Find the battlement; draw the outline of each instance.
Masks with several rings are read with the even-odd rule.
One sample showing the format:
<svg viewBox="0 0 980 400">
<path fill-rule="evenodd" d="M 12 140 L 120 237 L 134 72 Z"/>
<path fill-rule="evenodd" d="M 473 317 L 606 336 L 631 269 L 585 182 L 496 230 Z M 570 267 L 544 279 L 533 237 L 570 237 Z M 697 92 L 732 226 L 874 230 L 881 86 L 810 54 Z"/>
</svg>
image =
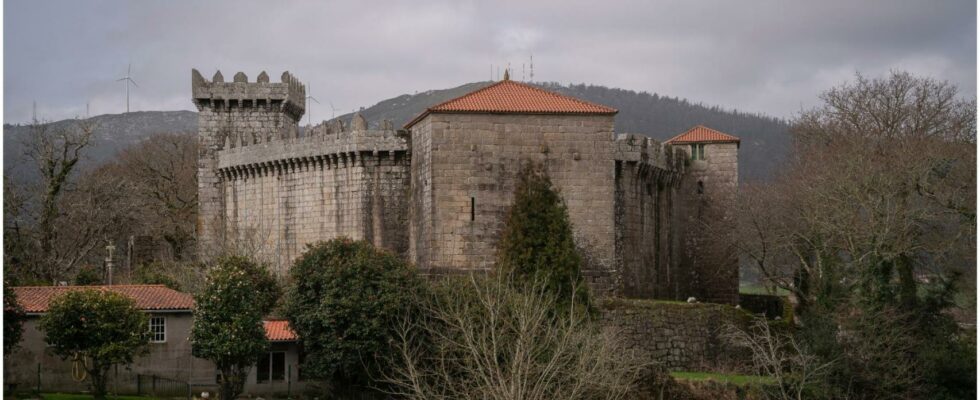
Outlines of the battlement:
<svg viewBox="0 0 980 400">
<path fill-rule="evenodd" d="M 651 138 L 642 135 L 625 133 L 627 134 L 618 134 L 615 141 L 613 158 L 618 161 L 639 162 L 662 169 L 672 171 L 678 173 L 682 173 L 684 168 L 683 159 L 683 151 L 666 146 L 661 142 Z"/>
<path fill-rule="evenodd" d="M 355 130 L 346 129 L 342 121 L 336 120 L 322 123 L 307 130 L 306 135 L 302 137 L 275 139 L 253 145 L 233 147 L 226 145 L 218 154 L 218 170 L 226 170 L 251 165 L 274 164 L 302 160 L 337 159 L 337 157 L 353 160 L 363 159 L 360 155 L 369 154 L 375 157 L 382 153 L 389 155 L 407 152 L 409 147 L 406 133 L 391 129 L 392 124 L 383 122 L 382 127 L 387 129 L 373 130 L 366 129 L 367 121 L 357 113 L 350 124 Z"/>
<path fill-rule="evenodd" d="M 220 70 L 216 72 L 210 81 L 206 80 L 197 69 L 192 69 L 192 98 L 196 106 L 200 109 L 204 107 L 265 107 L 280 106 L 283 110 L 297 119 L 305 113 L 306 90 L 305 85 L 287 71 L 282 74 L 280 83 L 270 83 L 268 75 L 264 71 L 259 74 L 255 82 L 249 82 L 246 74 L 239 72 L 234 75 L 232 82 L 225 82 Z"/>
</svg>

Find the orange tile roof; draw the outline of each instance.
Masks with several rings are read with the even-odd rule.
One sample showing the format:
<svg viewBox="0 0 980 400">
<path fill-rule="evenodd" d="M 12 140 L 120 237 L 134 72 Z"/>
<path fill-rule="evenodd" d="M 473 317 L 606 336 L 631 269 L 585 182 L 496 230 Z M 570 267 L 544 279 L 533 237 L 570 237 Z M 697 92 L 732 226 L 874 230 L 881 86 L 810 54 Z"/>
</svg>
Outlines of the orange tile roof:
<svg viewBox="0 0 980 400">
<path fill-rule="evenodd" d="M 112 285 L 110 286 L 54 286 L 12 287 L 19 303 L 27 313 L 42 313 L 47 312 L 50 301 L 57 296 L 68 292 L 89 289 L 106 290 L 122 294 L 134 300 L 137 307 L 142 310 L 149 310 L 190 311 L 194 305 L 193 297 L 189 294 L 176 291 L 163 285 Z"/>
<path fill-rule="evenodd" d="M 288 321 L 284 320 L 264 320 L 263 324 L 267 340 L 272 341 L 295 341 L 299 338 L 291 328 Z"/>
<path fill-rule="evenodd" d="M 674 137 L 666 141 L 665 143 L 675 144 L 692 143 L 740 143 L 740 138 L 700 125 L 697 125 L 689 130 Z"/>
<path fill-rule="evenodd" d="M 579 99 L 544 90 L 534 86 L 509 80 L 504 80 L 488 86 L 428 108 L 418 116 L 405 125 L 406 130 L 431 113 L 482 113 L 505 114 L 568 114 L 591 115 L 613 115 L 617 113 L 616 109 L 592 103 Z"/>
</svg>

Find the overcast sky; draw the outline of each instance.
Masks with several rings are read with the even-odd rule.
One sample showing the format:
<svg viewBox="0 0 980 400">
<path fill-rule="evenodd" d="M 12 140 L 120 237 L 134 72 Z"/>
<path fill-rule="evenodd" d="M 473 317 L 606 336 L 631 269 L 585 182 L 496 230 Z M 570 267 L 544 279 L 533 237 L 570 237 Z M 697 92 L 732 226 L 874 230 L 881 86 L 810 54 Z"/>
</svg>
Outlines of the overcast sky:
<svg viewBox="0 0 980 400">
<path fill-rule="evenodd" d="M 194 109 L 190 99 L 190 69 L 197 68 L 209 79 L 219 67 L 228 81 L 240 69 L 252 80 L 264 69 L 276 80 L 283 70 L 294 72 L 323 104 L 311 106 L 313 121 L 330 118 L 329 101 L 342 113 L 405 93 L 444 88 L 491 78 L 491 65 L 511 66 L 516 80 L 533 53 L 535 80 L 595 84 L 682 97 L 696 102 L 789 118 L 802 108 L 816 105 L 819 92 L 852 78 L 855 72 L 876 77 L 896 68 L 953 82 L 968 99 L 976 97 L 976 1 L 731 1 L 605 2 L 601 1 L 509 2 L 424 1 L 380 2 L 324 2 L 58 1 L 8 0 L 4 2 L 4 122 L 25 122 L 31 118 L 32 100 L 37 102 L 38 116 L 50 121 L 83 114 L 89 102 L 92 115 L 125 112 L 125 84 L 117 81 L 132 62 L 132 76 L 139 85 L 132 93 L 132 110 Z"/>
</svg>

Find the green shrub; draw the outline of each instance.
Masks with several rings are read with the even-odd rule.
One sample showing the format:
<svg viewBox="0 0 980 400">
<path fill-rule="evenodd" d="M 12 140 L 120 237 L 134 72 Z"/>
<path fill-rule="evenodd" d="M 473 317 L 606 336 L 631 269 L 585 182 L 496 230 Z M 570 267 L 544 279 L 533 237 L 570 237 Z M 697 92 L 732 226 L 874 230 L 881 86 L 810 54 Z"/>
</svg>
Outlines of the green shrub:
<svg viewBox="0 0 980 400">
<path fill-rule="evenodd" d="M 423 285 L 414 268 L 395 255 L 375 248 L 367 242 L 342 238 L 310 245 L 291 268 L 289 285 L 284 305 L 284 313 L 301 340 L 306 356 L 302 367 L 305 375 L 317 379 L 325 379 L 343 388 L 374 386 L 373 378 L 387 367 L 380 357 L 391 352 L 391 343 L 395 337 L 396 322 L 413 309 L 412 300 Z"/>
<path fill-rule="evenodd" d="M 572 302 L 591 308 L 588 291 L 580 273 L 582 259 L 575 246 L 571 223 L 565 206 L 558 192 L 554 189 L 548 176 L 541 168 L 532 166 L 524 169 L 519 176 L 512 207 L 509 212 L 500 242 L 497 263 L 498 271 L 516 282 L 540 282 L 546 291 L 557 296 L 557 309 L 567 309 Z"/>
<path fill-rule="evenodd" d="M 141 265 L 135 270 L 134 282 L 141 284 L 160 284 L 172 289 L 180 291 L 181 287 L 180 283 L 171 275 L 165 272 L 165 265 L 158 263 L 154 263 L 146 265 Z"/>
<path fill-rule="evenodd" d="M 50 304 L 48 312 L 40 319 L 40 328 L 44 333 L 45 339 L 55 354 L 64 359 L 71 357 L 78 357 L 90 378 L 93 394 L 96 399 L 105 399 L 108 372 L 113 365 L 131 363 L 135 357 L 146 353 L 148 340 L 148 319 L 145 313 L 136 308 L 135 302 L 124 295 L 109 291 L 88 289 L 68 292 L 53 299 Z"/>
<path fill-rule="evenodd" d="M 74 279 L 74 285 L 104 285 L 104 278 L 102 269 L 91 265 L 86 265 L 79 268 Z"/>
</svg>

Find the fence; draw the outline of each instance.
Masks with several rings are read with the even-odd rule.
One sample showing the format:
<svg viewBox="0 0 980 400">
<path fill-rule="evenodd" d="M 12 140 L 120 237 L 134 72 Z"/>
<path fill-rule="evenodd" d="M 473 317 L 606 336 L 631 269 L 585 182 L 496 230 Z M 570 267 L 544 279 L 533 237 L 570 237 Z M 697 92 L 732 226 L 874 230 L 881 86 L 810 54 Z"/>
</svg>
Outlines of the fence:
<svg viewBox="0 0 980 400">
<path fill-rule="evenodd" d="M 137 389 L 137 395 L 141 396 L 162 397 L 172 398 L 181 397 L 191 398 L 191 389 L 188 382 L 175 380 L 154 375 L 148 375 L 138 374 L 136 387 Z"/>
</svg>

